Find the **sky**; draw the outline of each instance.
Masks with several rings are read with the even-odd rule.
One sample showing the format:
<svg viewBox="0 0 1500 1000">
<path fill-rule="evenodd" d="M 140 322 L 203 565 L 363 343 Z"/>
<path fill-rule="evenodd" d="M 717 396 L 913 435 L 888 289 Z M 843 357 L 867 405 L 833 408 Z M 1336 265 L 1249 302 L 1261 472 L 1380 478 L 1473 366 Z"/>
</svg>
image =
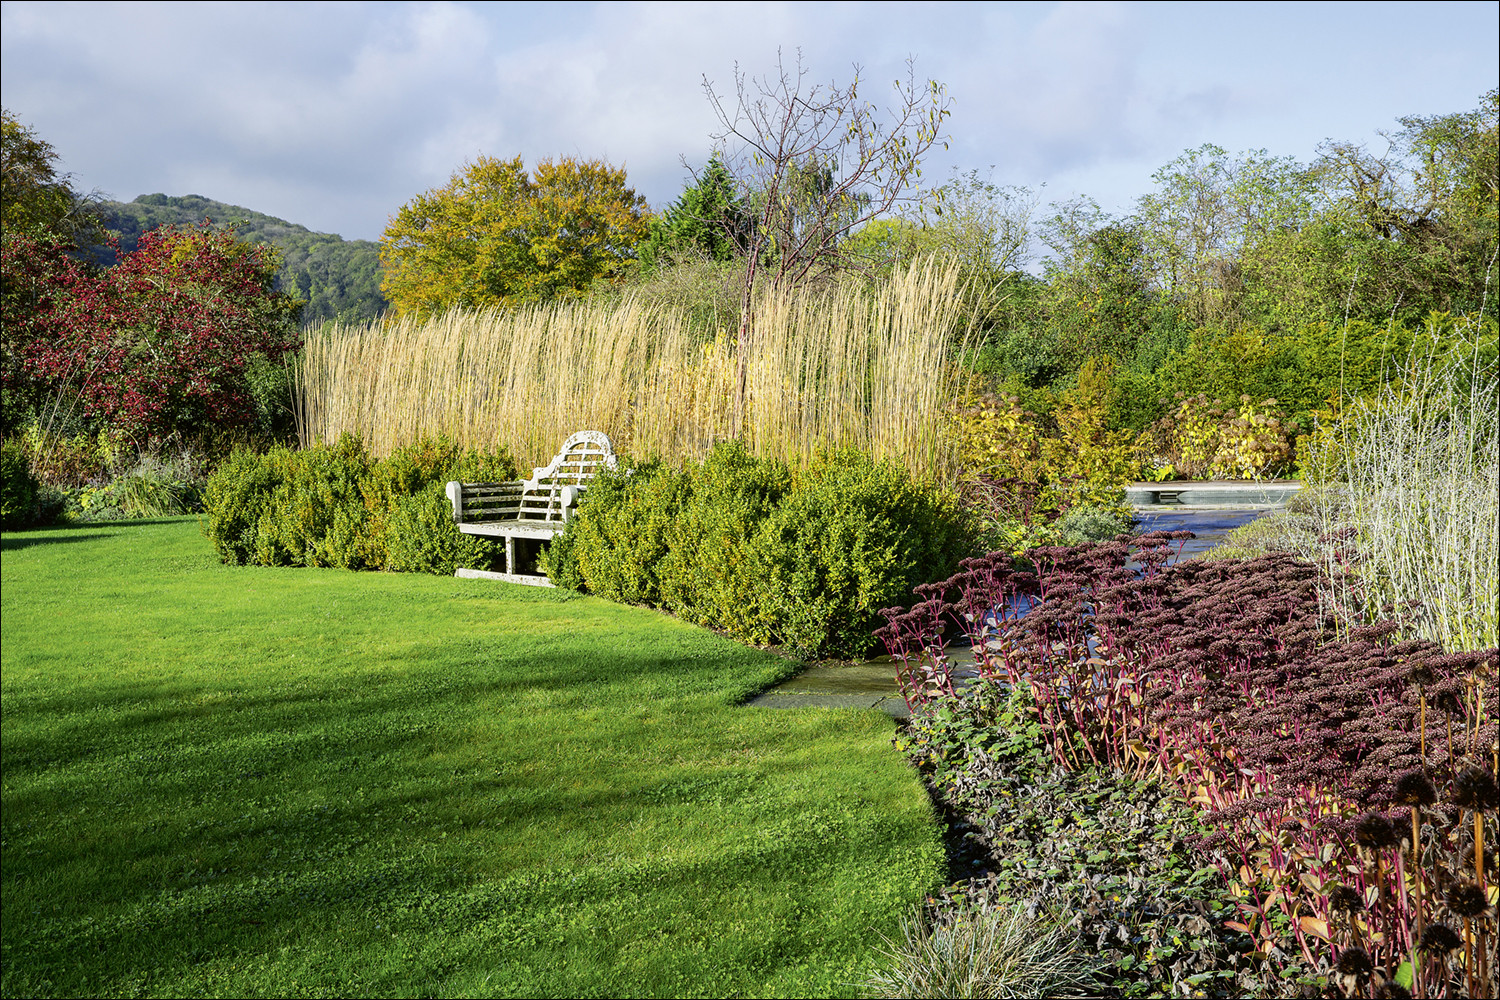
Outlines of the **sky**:
<svg viewBox="0 0 1500 1000">
<path fill-rule="evenodd" d="M 680 194 L 690 165 L 706 161 L 718 126 L 703 84 L 733 101 L 736 70 L 755 79 L 800 59 L 810 82 L 847 84 L 859 66 L 862 95 L 885 105 L 911 59 L 918 81 L 939 80 L 952 100 L 948 146 L 924 159 L 924 181 L 938 184 L 957 170 L 1039 190 L 1045 203 L 1088 194 L 1112 212 L 1126 212 L 1151 186 L 1151 174 L 1185 150 L 1212 142 L 1233 152 L 1258 149 L 1308 162 L 1326 139 L 1361 141 L 1380 151 L 1397 117 L 1469 111 L 1500 81 L 1500 6 L 1495 3 L 583 3 L 89 4 L 0 2 L 0 96 L 6 109 L 52 144 L 76 188 L 126 202 L 143 193 L 198 194 L 351 238 L 376 239 L 399 207 L 480 156 L 602 158 L 627 169 L 630 184 L 660 210 Z"/>
</svg>

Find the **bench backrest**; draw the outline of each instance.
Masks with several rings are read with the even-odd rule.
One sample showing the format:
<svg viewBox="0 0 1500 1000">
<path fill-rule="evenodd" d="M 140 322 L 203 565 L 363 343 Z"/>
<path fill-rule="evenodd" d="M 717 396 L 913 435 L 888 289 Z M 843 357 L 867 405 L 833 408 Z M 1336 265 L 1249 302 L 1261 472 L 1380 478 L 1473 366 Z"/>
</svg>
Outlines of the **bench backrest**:
<svg viewBox="0 0 1500 1000">
<path fill-rule="evenodd" d="M 554 522 L 561 526 L 582 491 L 602 467 L 612 469 L 618 466 L 609 437 L 599 431 L 581 431 L 570 436 L 548 466 L 533 469 L 532 478 L 523 481 L 500 483 L 449 483 L 448 490 L 456 522 L 503 521 Z"/>
<path fill-rule="evenodd" d="M 559 486 L 570 485 L 580 489 L 586 486 L 601 466 L 614 470 L 617 461 L 610 440 L 602 431 L 580 431 L 570 436 L 548 466 L 534 469 L 530 482 L 555 484 Z"/>
</svg>

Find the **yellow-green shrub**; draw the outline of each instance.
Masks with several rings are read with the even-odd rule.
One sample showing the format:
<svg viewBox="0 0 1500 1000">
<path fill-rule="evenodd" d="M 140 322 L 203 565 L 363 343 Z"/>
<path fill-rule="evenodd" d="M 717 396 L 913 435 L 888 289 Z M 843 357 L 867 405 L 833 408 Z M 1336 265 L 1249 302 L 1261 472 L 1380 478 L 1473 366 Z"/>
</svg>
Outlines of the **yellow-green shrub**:
<svg viewBox="0 0 1500 1000">
<path fill-rule="evenodd" d="M 1043 466 L 1051 482 L 1075 481 L 1071 506 L 1081 504 L 1122 512 L 1126 510 L 1123 488 L 1127 483 L 1140 479 L 1144 471 L 1131 432 L 1108 429 L 1107 419 L 1113 400 L 1114 365 L 1107 357 L 1090 357 L 1080 370 L 1076 388 L 1064 394 L 1062 404 L 1054 413 L 1059 435 L 1043 442 Z"/>
<path fill-rule="evenodd" d="M 951 432 L 955 439 L 958 462 L 964 476 L 970 478 L 981 475 L 1037 482 L 1043 478 L 1041 435 L 1034 416 L 1020 408 L 1018 397 L 979 393 L 971 388 L 962 398 L 952 421 Z"/>
<path fill-rule="evenodd" d="M 1124 513 L 1124 484 L 1141 478 L 1145 471 L 1131 432 L 1110 430 L 1106 424 L 1112 395 L 1113 365 L 1107 358 L 1090 358 L 1080 372 L 1077 387 L 1065 393 L 1052 415 L 1057 430 L 1049 432 L 1037 416 L 1021 409 L 1017 398 L 967 393 L 953 423 L 964 480 L 970 490 L 982 480 L 1018 480 L 1041 487 L 1035 512 L 1052 517 L 1079 503 Z M 1029 516 L 1020 518 L 1031 528 Z"/>
<path fill-rule="evenodd" d="M 59 487 L 79 487 L 106 479 L 112 469 L 119 466 L 135 453 L 128 440 L 104 431 L 66 436 L 50 432 L 36 422 L 24 427 L 15 441 L 25 454 L 33 472 L 41 483 Z"/>
<path fill-rule="evenodd" d="M 1205 394 L 1181 395 L 1174 411 L 1140 436 L 1140 447 L 1164 473 L 1169 468 L 1171 476 L 1192 479 L 1259 479 L 1285 472 L 1294 453 L 1285 417 L 1274 398 L 1255 405 L 1249 396 L 1242 395 L 1237 406 L 1231 407 L 1211 403 Z"/>
<path fill-rule="evenodd" d="M 494 563 L 500 547 L 487 540 L 461 534 L 453 523 L 443 486 L 448 480 L 487 481 L 514 479 L 515 465 L 505 453 L 464 450 L 449 441 L 426 442 L 397 451 L 384 461 L 373 459 L 353 435 L 343 435 L 336 445 L 295 451 L 279 446 L 261 455 L 245 450 L 235 452 L 211 475 L 205 492 L 206 532 L 224 562 L 423 572 L 451 574 L 459 564 L 482 569 Z"/>
</svg>

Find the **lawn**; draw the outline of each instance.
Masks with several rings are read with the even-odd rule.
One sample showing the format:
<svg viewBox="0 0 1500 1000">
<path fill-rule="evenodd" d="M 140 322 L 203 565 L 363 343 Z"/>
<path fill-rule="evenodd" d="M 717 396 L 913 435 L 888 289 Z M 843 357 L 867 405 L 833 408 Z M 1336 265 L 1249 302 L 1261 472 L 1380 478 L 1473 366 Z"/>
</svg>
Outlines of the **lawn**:
<svg viewBox="0 0 1500 1000">
<path fill-rule="evenodd" d="M 877 962 L 878 933 L 894 934 L 901 914 L 941 880 L 944 862 L 934 815 L 915 774 L 891 746 L 892 722 L 873 712 L 747 709 L 737 702 L 788 671 L 786 662 L 659 614 L 562 592 L 426 576 L 221 566 L 191 518 L 8 533 L 0 566 L 3 589 L 3 994 L 8 995 L 239 995 L 814 996 L 847 993 Z"/>
</svg>

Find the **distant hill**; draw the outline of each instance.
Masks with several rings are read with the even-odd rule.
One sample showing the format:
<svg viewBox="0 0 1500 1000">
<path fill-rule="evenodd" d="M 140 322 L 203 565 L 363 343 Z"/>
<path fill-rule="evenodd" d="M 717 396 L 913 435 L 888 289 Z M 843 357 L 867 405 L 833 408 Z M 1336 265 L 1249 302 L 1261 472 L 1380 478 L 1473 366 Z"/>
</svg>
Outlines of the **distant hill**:
<svg viewBox="0 0 1500 1000">
<path fill-rule="evenodd" d="M 148 193 L 126 203 L 105 201 L 98 206 L 105 227 L 118 234 L 121 251 L 134 251 L 141 234 L 160 225 L 193 226 L 207 219 L 217 226 L 233 225 L 241 239 L 271 244 L 281 251 L 285 263 L 278 277 L 278 289 L 305 301 L 301 317 L 304 324 L 319 324 L 325 321 L 356 322 L 376 318 L 388 305 L 380 290 L 379 243 L 363 240 L 345 240 L 336 235 L 312 232 L 308 228 L 238 206 L 222 203 L 197 195 L 175 196 Z M 89 257 L 107 267 L 115 262 L 114 253 L 105 245 L 88 248 Z"/>
</svg>

